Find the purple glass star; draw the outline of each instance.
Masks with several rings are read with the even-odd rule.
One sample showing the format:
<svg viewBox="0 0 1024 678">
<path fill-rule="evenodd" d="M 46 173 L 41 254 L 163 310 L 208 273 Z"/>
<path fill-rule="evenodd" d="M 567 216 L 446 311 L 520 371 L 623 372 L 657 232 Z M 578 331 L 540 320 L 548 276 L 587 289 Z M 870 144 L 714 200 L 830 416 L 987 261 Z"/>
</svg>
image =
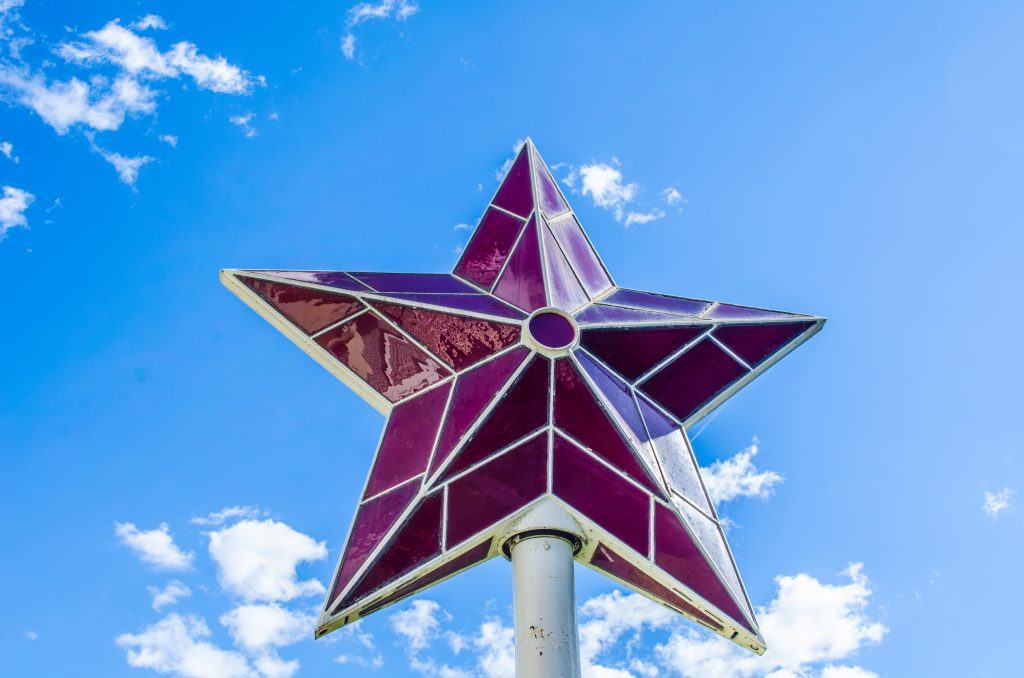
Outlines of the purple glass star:
<svg viewBox="0 0 1024 678">
<path fill-rule="evenodd" d="M 317 635 L 329 632 L 500 553 L 502 532 L 536 503 L 549 497 L 571 514 L 587 533 L 578 560 L 746 647 L 762 653 L 764 645 L 714 507 L 703 484 L 685 430 L 821 328 L 822 318 L 617 288 L 532 143 L 527 141 L 501 184 L 451 275 L 270 270 L 224 270 L 221 278 L 231 290 L 388 418 L 323 610 Z"/>
</svg>

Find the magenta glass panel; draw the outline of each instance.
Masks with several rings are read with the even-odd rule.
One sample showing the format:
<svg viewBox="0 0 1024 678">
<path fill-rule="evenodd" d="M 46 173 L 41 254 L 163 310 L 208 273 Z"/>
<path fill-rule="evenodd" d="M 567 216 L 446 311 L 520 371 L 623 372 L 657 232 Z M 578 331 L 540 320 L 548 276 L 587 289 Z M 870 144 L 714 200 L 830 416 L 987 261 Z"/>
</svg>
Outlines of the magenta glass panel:
<svg viewBox="0 0 1024 678">
<path fill-rule="evenodd" d="M 397 324 L 448 365 L 460 371 L 519 341 L 520 326 L 513 325 L 412 307 L 378 302 L 370 302 L 374 307 Z"/>
<path fill-rule="evenodd" d="M 529 312 L 533 311 L 546 305 L 543 276 L 541 270 L 541 260 L 535 219 L 531 218 L 494 290 L 495 295 Z"/>
<path fill-rule="evenodd" d="M 365 496 L 372 496 L 425 471 L 452 384 L 449 382 L 401 403 L 392 409 L 368 480 Z"/>
<path fill-rule="evenodd" d="M 546 216 L 552 217 L 569 209 L 562 197 L 547 167 L 535 151 L 534 156 L 535 178 L 537 183 L 540 205 Z"/>
<path fill-rule="evenodd" d="M 524 221 L 495 208 L 488 208 L 458 262 L 453 272 L 484 287 L 489 289 L 499 273 L 523 226 Z"/>
<path fill-rule="evenodd" d="M 650 496 L 605 467 L 569 442 L 555 434 L 553 452 L 553 493 L 642 555 L 647 556 L 649 543 L 649 522 Z"/>
<path fill-rule="evenodd" d="M 368 312 L 318 336 L 315 341 L 391 402 L 396 402 L 448 376 L 450 372 L 374 314 Z"/>
<path fill-rule="evenodd" d="M 442 475 L 441 480 L 447 479 L 529 434 L 547 423 L 550 360 L 537 355 L 528 367 L 522 372 L 517 381 L 506 393 L 482 425 L 475 432 Z"/>
<path fill-rule="evenodd" d="M 455 389 L 428 475 L 432 475 L 454 448 L 513 373 L 529 353 L 528 349 L 520 347 L 460 375 L 455 379 Z"/>
<path fill-rule="evenodd" d="M 533 209 L 532 189 L 530 178 L 529 158 L 527 145 L 524 145 L 501 184 L 492 202 L 493 204 L 526 218 Z"/>
<path fill-rule="evenodd" d="M 545 262 L 548 282 L 549 305 L 567 311 L 571 311 L 587 303 L 589 299 L 569 264 L 545 223 L 542 217 L 540 221 L 544 245 Z"/>
<path fill-rule="evenodd" d="M 364 306 L 355 298 L 347 295 L 242 276 L 237 276 L 239 280 L 307 334 L 315 333 L 358 312 Z"/>
<path fill-rule="evenodd" d="M 667 572 L 734 620 L 738 624 L 753 631 L 738 607 L 703 555 L 678 517 L 656 501 L 655 506 L 655 563 Z"/>
<path fill-rule="evenodd" d="M 424 294 L 394 293 L 386 295 L 390 298 L 404 301 L 414 304 L 427 304 L 449 308 L 456 311 L 465 311 L 516 319 L 521 319 L 526 316 L 523 312 L 489 295 L 481 294 Z"/>
<path fill-rule="evenodd" d="M 438 492 L 423 499 L 406 522 L 392 538 L 383 552 L 379 555 L 354 588 L 343 600 L 341 607 L 348 607 L 358 600 L 388 584 L 427 561 L 441 552 L 441 522 L 443 498 L 442 493 Z"/>
<path fill-rule="evenodd" d="M 532 317 L 528 324 L 531 336 L 539 343 L 549 348 L 559 349 L 569 346 L 575 339 L 576 331 L 572 323 L 561 314 L 553 312 L 543 312 Z"/>
<path fill-rule="evenodd" d="M 716 320 L 767 319 L 791 319 L 799 317 L 795 314 L 743 306 L 719 303 L 707 314 L 707 318 Z"/>
<path fill-rule="evenodd" d="M 752 367 L 757 366 L 791 341 L 814 325 L 814 321 L 745 325 L 722 325 L 713 334 Z"/>
<path fill-rule="evenodd" d="M 479 292 L 455 276 L 448 274 L 418 273 L 392 273 L 359 272 L 350 274 L 356 279 L 368 285 L 378 292 L 389 293 L 469 293 L 475 294 Z"/>
<path fill-rule="evenodd" d="M 612 286 L 612 282 L 575 217 L 570 215 L 550 223 L 550 227 L 554 235 L 590 297 L 592 298 Z"/>
<path fill-rule="evenodd" d="M 594 395 L 567 359 L 559 359 L 555 365 L 554 422 L 557 427 L 627 475 L 654 492 L 661 492 L 660 488 L 653 482 L 640 461 L 598 403 Z"/>
<path fill-rule="evenodd" d="M 677 315 L 601 304 L 592 304 L 574 316 L 577 322 L 583 324 L 618 324 L 622 325 L 639 324 L 659 324 L 663 325 L 675 323 L 679 323 L 682 319 Z"/>
<path fill-rule="evenodd" d="M 339 595 L 357 571 L 416 495 L 420 486 L 418 482 L 411 482 L 363 504 L 359 508 L 346 544 L 340 568 L 332 590 L 332 601 Z"/>
<path fill-rule="evenodd" d="M 678 593 L 671 590 L 612 550 L 603 543 L 599 543 L 590 562 L 591 565 L 662 601 L 672 607 L 693 617 L 716 631 L 721 631 L 724 627 L 719 621 L 709 616 L 686 600 Z"/>
<path fill-rule="evenodd" d="M 691 450 L 683 430 L 641 396 L 637 401 L 659 460 L 660 466 L 669 487 L 673 492 L 685 497 L 711 515 L 716 515 L 708 500 Z"/>
<path fill-rule="evenodd" d="M 448 502 L 447 547 L 451 548 L 510 515 L 515 511 L 546 492 L 547 478 L 548 434 L 543 433 L 490 461 L 451 483 L 448 488 Z"/>
<path fill-rule="evenodd" d="M 684 422 L 702 406 L 748 372 L 745 368 L 709 339 L 703 339 L 641 384 L 640 390 Z"/>
<path fill-rule="evenodd" d="M 709 324 L 667 327 L 591 329 L 582 332 L 581 345 L 618 372 L 619 374 L 632 382 L 710 327 Z"/>
<path fill-rule="evenodd" d="M 604 299 L 609 303 L 659 311 L 691 317 L 698 315 L 709 306 L 711 302 L 658 294 L 636 290 L 620 288 Z"/>
<path fill-rule="evenodd" d="M 254 272 L 297 281 L 310 282 L 346 290 L 364 292 L 370 291 L 368 287 L 353 278 L 347 272 L 333 271 L 302 271 L 280 270 L 254 270 Z"/>
</svg>

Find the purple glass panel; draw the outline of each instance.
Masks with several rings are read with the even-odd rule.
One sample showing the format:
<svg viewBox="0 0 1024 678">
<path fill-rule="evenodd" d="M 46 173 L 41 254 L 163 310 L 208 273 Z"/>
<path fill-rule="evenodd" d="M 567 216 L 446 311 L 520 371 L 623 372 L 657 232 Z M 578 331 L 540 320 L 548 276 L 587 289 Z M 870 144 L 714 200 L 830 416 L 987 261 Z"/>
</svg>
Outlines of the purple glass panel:
<svg viewBox="0 0 1024 678">
<path fill-rule="evenodd" d="M 720 632 L 724 627 L 720 622 L 693 605 L 678 593 L 671 590 L 609 548 L 604 543 L 599 543 L 590 562 L 591 565 L 658 599 L 676 609 L 695 618 L 700 622 Z"/>
<path fill-rule="evenodd" d="M 390 273 L 363 272 L 351 273 L 353 277 L 368 285 L 378 292 L 387 293 L 465 293 L 478 294 L 477 290 L 453 275 L 447 274 L 417 273 Z"/>
<path fill-rule="evenodd" d="M 655 324 L 664 325 L 681 322 L 682 318 L 677 315 L 601 304 L 592 304 L 575 316 L 576 321 L 581 324 L 620 324 L 624 325 L 637 324 Z"/>
<path fill-rule="evenodd" d="M 813 326 L 815 321 L 745 325 L 722 325 L 714 332 L 715 336 L 751 366 L 755 367 L 764 361 L 799 335 Z"/>
<path fill-rule="evenodd" d="M 354 279 L 347 272 L 333 271 L 301 271 L 279 270 L 255 270 L 250 272 L 265 274 L 296 281 L 310 282 L 318 284 L 347 290 L 363 292 L 370 291 L 367 286 Z"/>
<path fill-rule="evenodd" d="M 489 295 L 479 294 L 420 294 L 397 293 L 386 295 L 396 300 L 400 300 L 415 304 L 426 304 L 464 311 L 510 318 L 515 319 L 521 319 L 526 316 L 523 312 Z"/>
<path fill-rule="evenodd" d="M 624 377 L 632 382 L 710 327 L 711 324 L 653 328 L 631 328 L 591 329 L 582 333 L 581 342 L 584 347 L 611 367 Z"/>
<path fill-rule="evenodd" d="M 459 452 L 451 464 L 442 475 L 441 481 L 450 477 L 529 434 L 547 423 L 550 364 L 548 359 L 537 356 L 521 374 L 516 382 L 506 393 L 479 429 L 473 433 L 471 438 Z"/>
<path fill-rule="evenodd" d="M 452 384 L 449 382 L 395 406 L 390 415 L 365 491 L 365 496 L 372 496 L 425 471 Z"/>
<path fill-rule="evenodd" d="M 553 312 L 543 312 L 532 317 L 528 323 L 531 336 L 539 343 L 549 348 L 558 349 L 569 346 L 575 339 L 576 331 L 572 323 L 561 314 Z"/>
<path fill-rule="evenodd" d="M 376 302 L 370 302 L 374 307 L 415 338 L 435 355 L 455 370 L 460 371 L 509 346 L 519 340 L 520 326 L 405 306 Z"/>
<path fill-rule="evenodd" d="M 725 320 L 762 319 L 792 319 L 800 316 L 796 314 L 750 307 L 719 303 L 707 314 L 707 318 L 716 320 L 721 319 Z"/>
<path fill-rule="evenodd" d="M 508 210 L 525 218 L 533 210 L 532 190 L 529 164 L 528 147 L 525 143 L 501 184 L 492 202 L 493 204 Z"/>
<path fill-rule="evenodd" d="M 701 407 L 747 373 L 746 369 L 708 338 L 700 341 L 677 358 L 654 374 L 640 386 L 640 390 L 684 422 Z"/>
<path fill-rule="evenodd" d="M 540 253 L 535 219 L 531 218 L 494 290 L 495 295 L 529 312 L 533 311 L 546 305 Z"/>
<path fill-rule="evenodd" d="M 447 547 L 458 544 L 510 515 L 515 511 L 543 494 L 547 487 L 548 435 L 543 432 L 534 438 L 492 460 L 451 483 L 448 489 L 448 503 Z"/>
<path fill-rule="evenodd" d="M 658 486 L 652 481 L 639 460 L 600 406 L 589 388 L 567 359 L 559 359 L 555 366 L 554 420 L 556 426 L 630 477 L 654 492 L 661 492 Z"/>
<path fill-rule="evenodd" d="M 442 430 L 428 475 L 433 475 L 437 468 L 445 461 L 452 450 L 529 353 L 528 349 L 519 347 L 491 361 L 459 375 L 456 379 L 455 391 Z"/>
<path fill-rule="evenodd" d="M 619 288 L 605 299 L 608 303 L 659 311 L 686 316 L 696 316 L 709 306 L 710 302 L 670 296 L 629 289 Z"/>
<path fill-rule="evenodd" d="M 425 498 L 414 511 L 407 521 L 391 539 L 384 551 L 379 555 L 354 588 L 343 600 L 341 607 L 348 607 L 360 599 L 397 579 L 441 552 L 441 521 L 443 497 L 442 493 L 438 492 Z"/>
<path fill-rule="evenodd" d="M 737 623 L 753 632 L 724 585 L 719 579 L 677 516 L 659 503 L 655 503 L 655 563 L 671 575 L 729 616 Z"/>
<path fill-rule="evenodd" d="M 524 221 L 494 208 L 488 208 L 457 264 L 453 272 L 458 275 L 474 282 L 487 289 L 491 287 L 523 227 Z"/>
<path fill-rule="evenodd" d="M 237 276 L 239 280 L 294 324 L 308 334 L 315 333 L 358 312 L 364 306 L 355 298 L 347 295 L 242 276 Z"/>
<path fill-rule="evenodd" d="M 648 553 L 650 496 L 602 465 L 559 435 L 555 435 L 553 451 L 553 492 L 611 534 L 645 557 Z"/>
<path fill-rule="evenodd" d="M 541 231 L 543 236 L 545 261 L 548 283 L 549 305 L 567 311 L 571 311 L 584 305 L 590 300 L 555 240 L 541 217 Z"/>
<path fill-rule="evenodd" d="M 359 568 L 417 494 L 419 482 L 411 482 L 363 504 L 359 509 L 347 541 L 340 568 L 332 590 L 332 601 L 340 594 Z"/>
<path fill-rule="evenodd" d="M 534 152 L 535 179 L 537 183 L 540 205 L 546 216 L 552 217 L 569 209 L 562 197 L 547 167 L 541 159 L 538 153 Z"/>
<path fill-rule="evenodd" d="M 551 223 L 550 228 L 590 297 L 593 298 L 613 285 L 605 270 L 575 217 L 569 215 Z"/>
<path fill-rule="evenodd" d="M 688 499 L 711 515 L 715 515 L 706 495 L 691 451 L 683 430 L 668 418 L 659 412 L 641 396 L 637 398 L 638 405 L 647 427 L 665 478 L 670 489 L 674 492 Z"/>
<path fill-rule="evenodd" d="M 448 376 L 450 372 L 373 313 L 363 314 L 317 337 L 315 341 L 391 402 L 396 402 Z"/>
</svg>

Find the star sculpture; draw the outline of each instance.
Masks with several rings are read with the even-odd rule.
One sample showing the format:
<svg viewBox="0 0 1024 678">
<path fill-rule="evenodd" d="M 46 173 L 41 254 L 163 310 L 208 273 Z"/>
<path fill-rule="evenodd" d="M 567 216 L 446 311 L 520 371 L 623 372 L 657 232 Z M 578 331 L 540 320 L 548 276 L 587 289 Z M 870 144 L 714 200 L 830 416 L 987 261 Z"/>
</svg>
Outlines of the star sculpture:
<svg viewBox="0 0 1024 678">
<path fill-rule="evenodd" d="M 385 427 L 323 608 L 316 635 L 332 631 L 503 552 L 502 536 L 515 520 L 542 500 L 557 502 L 586 532 L 575 559 L 757 653 L 765 647 L 713 504 L 702 481 L 686 430 L 822 327 L 823 318 L 644 292 L 616 286 L 532 142 L 528 140 L 515 159 L 451 274 L 429 274 L 225 269 L 221 279 L 233 292 L 387 417 Z"/>
</svg>

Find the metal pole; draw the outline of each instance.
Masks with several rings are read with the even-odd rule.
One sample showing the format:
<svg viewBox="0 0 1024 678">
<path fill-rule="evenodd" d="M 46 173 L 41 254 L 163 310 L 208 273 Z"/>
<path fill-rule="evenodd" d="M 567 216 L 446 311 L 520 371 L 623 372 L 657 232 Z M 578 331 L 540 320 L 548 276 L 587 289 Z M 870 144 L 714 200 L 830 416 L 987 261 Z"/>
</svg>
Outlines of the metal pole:
<svg viewBox="0 0 1024 678">
<path fill-rule="evenodd" d="M 518 678 L 579 678 L 581 674 L 574 594 L 574 545 L 565 537 L 537 531 L 515 535 L 509 541 L 513 573 L 516 658 L 516 674 Z"/>
</svg>

